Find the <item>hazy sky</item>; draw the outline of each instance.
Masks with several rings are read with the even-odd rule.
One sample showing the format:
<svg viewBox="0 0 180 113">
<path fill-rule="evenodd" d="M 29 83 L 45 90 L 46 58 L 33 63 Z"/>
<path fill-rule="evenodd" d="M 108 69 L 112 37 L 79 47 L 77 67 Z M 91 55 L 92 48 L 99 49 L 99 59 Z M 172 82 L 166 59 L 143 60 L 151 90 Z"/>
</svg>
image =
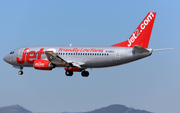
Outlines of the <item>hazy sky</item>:
<svg viewBox="0 0 180 113">
<path fill-rule="evenodd" d="M 0 1 L 0 36 L 1 42 L 0 46 L 1 50 L 0 59 L 1 66 L 0 85 L 0 107 L 4 106 L 18 104 L 34 112 L 40 112 L 44 111 L 49 112 L 76 111 L 88 111 L 113 104 L 121 104 L 138 109 L 143 109 L 157 113 L 180 113 L 180 40 L 180 6 L 180 0 L 175 0 L 171 1 L 167 0 L 152 0 L 148 1 L 144 0 L 139 0 L 133 1 L 127 0 L 123 1 L 119 0 L 31 0 L 27 1 L 21 0 L 6 0 Z M 91 75 L 87 78 L 81 77 L 81 73 L 76 73 L 71 77 L 67 77 L 63 68 L 58 68 L 51 71 L 41 71 L 30 68 L 24 68 L 24 76 L 18 76 L 18 70 L 3 61 L 3 57 L 13 50 L 20 47 L 26 46 L 49 45 L 68 45 L 72 43 L 72 46 L 109 46 L 125 40 L 129 37 L 144 18 L 150 11 L 157 12 L 156 18 L 151 37 L 149 48 L 157 49 L 173 47 L 177 49 L 168 51 L 154 52 L 150 57 L 128 64 L 116 67 L 88 70 Z"/>
</svg>

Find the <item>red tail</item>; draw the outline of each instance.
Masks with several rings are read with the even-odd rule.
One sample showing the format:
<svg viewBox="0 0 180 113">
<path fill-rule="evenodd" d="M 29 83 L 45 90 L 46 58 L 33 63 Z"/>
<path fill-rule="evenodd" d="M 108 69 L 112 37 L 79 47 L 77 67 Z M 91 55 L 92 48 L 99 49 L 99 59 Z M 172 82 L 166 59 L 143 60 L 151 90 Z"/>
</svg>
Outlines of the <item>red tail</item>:
<svg viewBox="0 0 180 113">
<path fill-rule="evenodd" d="M 149 41 L 150 39 L 151 33 L 153 26 L 156 14 L 156 12 L 149 12 L 142 22 L 141 23 L 133 33 L 128 40 L 114 45 L 110 45 L 112 46 L 123 47 L 133 47 L 135 45 L 139 45 L 145 48 L 148 48 Z"/>
</svg>

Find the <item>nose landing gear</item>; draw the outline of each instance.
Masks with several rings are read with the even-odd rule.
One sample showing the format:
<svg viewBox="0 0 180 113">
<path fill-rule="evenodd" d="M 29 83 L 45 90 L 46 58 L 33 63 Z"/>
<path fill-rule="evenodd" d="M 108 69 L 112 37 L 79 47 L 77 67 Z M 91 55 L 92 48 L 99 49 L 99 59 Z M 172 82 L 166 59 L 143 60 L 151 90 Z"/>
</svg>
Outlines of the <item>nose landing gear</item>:
<svg viewBox="0 0 180 113">
<path fill-rule="evenodd" d="M 18 74 L 21 75 L 23 74 L 23 71 L 19 71 Z"/>
<path fill-rule="evenodd" d="M 20 71 L 18 73 L 19 75 L 23 75 L 23 70 L 22 72 L 23 67 L 20 67 Z"/>
</svg>

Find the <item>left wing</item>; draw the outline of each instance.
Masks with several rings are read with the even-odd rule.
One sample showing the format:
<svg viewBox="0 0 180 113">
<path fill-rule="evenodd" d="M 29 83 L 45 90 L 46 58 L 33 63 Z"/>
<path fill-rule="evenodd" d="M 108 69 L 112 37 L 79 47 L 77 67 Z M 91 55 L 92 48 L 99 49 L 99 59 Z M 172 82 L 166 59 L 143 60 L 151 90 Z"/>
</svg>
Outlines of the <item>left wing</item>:
<svg viewBox="0 0 180 113">
<path fill-rule="evenodd" d="M 82 68 L 79 63 L 71 61 L 67 61 L 58 56 L 57 54 L 51 51 L 45 51 L 45 55 L 48 60 L 52 63 L 56 65 L 65 65 L 71 67 L 73 67 Z"/>
</svg>

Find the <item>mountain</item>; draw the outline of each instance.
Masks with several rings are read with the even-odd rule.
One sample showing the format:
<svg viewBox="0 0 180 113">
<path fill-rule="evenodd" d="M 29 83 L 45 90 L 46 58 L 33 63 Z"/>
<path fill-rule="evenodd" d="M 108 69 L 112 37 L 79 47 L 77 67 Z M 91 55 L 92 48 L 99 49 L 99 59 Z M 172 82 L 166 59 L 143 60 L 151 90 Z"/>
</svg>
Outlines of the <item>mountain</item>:
<svg viewBox="0 0 180 113">
<path fill-rule="evenodd" d="M 135 109 L 133 108 L 129 108 L 123 105 L 112 105 L 105 107 L 91 111 L 87 112 L 61 112 L 64 113 L 153 113 L 148 111 Z M 13 106 L 0 107 L 0 113 L 34 113 L 18 105 L 11 105 Z"/>
<path fill-rule="evenodd" d="M 135 109 L 133 108 L 129 108 L 123 105 L 109 105 L 111 106 L 105 107 L 91 111 L 87 112 L 77 112 L 80 113 L 153 113 L 148 111 Z M 76 113 L 74 112 L 61 112 L 64 113 Z"/>
<path fill-rule="evenodd" d="M 129 108 L 123 105 L 109 105 L 111 106 L 100 108 L 101 109 L 97 109 L 93 111 L 87 112 L 83 112 L 86 113 L 153 113 L 148 111 L 143 110 L 133 109 L 134 108 Z"/>
<path fill-rule="evenodd" d="M 0 107 L 0 113 L 32 113 L 32 112 L 18 105 L 10 105 L 12 106 Z"/>
</svg>

